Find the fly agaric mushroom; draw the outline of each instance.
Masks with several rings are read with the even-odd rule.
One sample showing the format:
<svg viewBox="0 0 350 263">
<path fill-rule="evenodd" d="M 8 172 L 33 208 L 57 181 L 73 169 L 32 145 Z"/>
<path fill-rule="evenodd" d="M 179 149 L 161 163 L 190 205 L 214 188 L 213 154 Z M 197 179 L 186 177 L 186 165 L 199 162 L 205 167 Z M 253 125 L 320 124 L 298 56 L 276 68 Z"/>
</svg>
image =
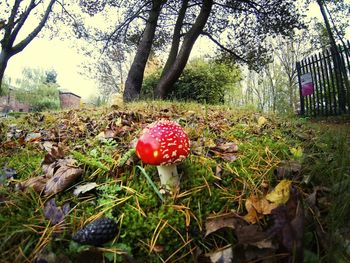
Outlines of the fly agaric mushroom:
<svg viewBox="0 0 350 263">
<path fill-rule="evenodd" d="M 149 125 L 143 130 L 142 134 L 138 140 L 136 146 L 136 152 L 139 158 L 146 164 L 157 165 L 158 172 L 160 177 L 161 186 L 169 190 L 178 188 L 180 182 L 176 165 L 185 159 L 189 153 L 189 139 L 187 135 L 179 124 L 175 122 L 167 120 L 160 120 Z"/>
</svg>

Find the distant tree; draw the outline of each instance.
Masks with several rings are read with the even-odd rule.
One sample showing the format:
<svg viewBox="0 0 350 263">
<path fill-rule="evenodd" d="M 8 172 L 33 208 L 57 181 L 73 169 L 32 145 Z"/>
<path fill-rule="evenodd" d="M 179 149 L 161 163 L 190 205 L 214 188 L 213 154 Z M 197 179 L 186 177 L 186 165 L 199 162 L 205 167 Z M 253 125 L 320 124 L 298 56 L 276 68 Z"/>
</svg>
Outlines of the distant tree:
<svg viewBox="0 0 350 263">
<path fill-rule="evenodd" d="M 9 59 L 20 52 L 37 36 L 44 26 L 47 21 L 53 5 L 57 0 L 50 0 L 46 7 L 44 6 L 45 10 L 43 16 L 39 20 L 39 22 L 35 28 L 22 40 L 15 44 L 18 34 L 22 29 L 31 13 L 34 13 L 34 10 L 39 10 L 44 4 L 44 0 L 29 0 L 31 1 L 14 0 L 11 6 L 7 1 L 5 4 L 1 4 L 2 8 L 0 12 L 3 17 L 8 16 L 7 20 L 2 20 L 0 24 L 0 41 L 1 45 L 0 60 L 0 92 L 1 90 L 1 86 L 4 75 L 5 70 L 7 66 Z M 28 3 L 27 7 L 24 3 Z"/>
<path fill-rule="evenodd" d="M 59 84 L 51 82 L 47 82 L 48 72 L 53 72 L 53 70 L 46 71 L 42 69 L 30 68 L 24 68 L 22 74 L 21 78 L 16 79 L 16 86 L 17 88 L 13 91 L 16 97 L 19 101 L 28 103 L 34 111 L 54 110 L 59 109 L 59 97 L 58 90 Z"/>
<path fill-rule="evenodd" d="M 109 47 L 105 50 L 104 54 L 97 54 L 96 63 L 92 63 L 86 64 L 82 67 L 82 73 L 87 76 L 92 77 L 96 80 L 101 95 L 103 99 L 107 99 L 111 98 L 111 95 L 116 94 L 122 92 L 127 71 L 126 67 L 128 63 L 127 59 L 126 49 L 123 45 L 119 44 L 114 45 Z"/>
<path fill-rule="evenodd" d="M 50 83 L 57 83 L 57 73 L 56 71 L 52 69 L 53 70 L 49 70 L 45 72 L 46 78 L 45 82 L 49 84 Z"/>
<path fill-rule="evenodd" d="M 103 106 L 107 104 L 107 101 L 104 96 L 96 95 L 90 95 L 87 100 L 88 103 L 94 105 L 92 106 L 98 107 Z"/>
<path fill-rule="evenodd" d="M 281 68 L 282 76 L 285 88 L 286 101 L 288 101 L 288 107 L 290 111 L 297 111 L 297 103 L 299 99 L 299 93 L 298 78 L 296 66 L 296 62 L 301 60 L 310 55 L 314 48 L 312 45 L 313 42 L 308 31 L 304 30 L 290 38 L 277 38 L 275 44 L 274 51 L 276 62 Z"/>
<path fill-rule="evenodd" d="M 250 99 L 246 104 L 257 104 L 259 110 L 269 111 L 281 113 L 292 112 L 296 112 L 299 98 L 299 91 L 298 78 L 296 66 L 296 62 L 302 60 L 313 51 L 312 40 L 308 30 L 304 30 L 299 32 L 292 37 L 282 38 L 284 37 L 279 37 L 269 40 L 273 50 L 273 60 L 269 63 L 263 66 L 259 72 L 251 70 L 247 78 L 246 85 L 246 97 Z"/>
</svg>

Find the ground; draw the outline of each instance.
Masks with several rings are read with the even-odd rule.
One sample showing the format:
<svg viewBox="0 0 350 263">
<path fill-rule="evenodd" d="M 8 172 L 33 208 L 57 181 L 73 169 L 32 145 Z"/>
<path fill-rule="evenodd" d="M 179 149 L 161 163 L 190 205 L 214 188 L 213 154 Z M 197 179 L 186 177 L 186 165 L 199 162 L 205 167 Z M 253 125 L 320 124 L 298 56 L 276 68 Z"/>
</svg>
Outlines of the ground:
<svg viewBox="0 0 350 263">
<path fill-rule="evenodd" d="M 348 262 L 350 254 L 349 212 L 350 156 L 350 128 L 348 116 L 314 119 L 291 116 L 278 116 L 220 106 L 163 102 L 140 102 L 112 108 L 84 109 L 50 113 L 15 114 L 0 120 L 0 240 L 1 262 L 143 262 L 230 262 L 232 257 L 233 262 L 299 262 L 303 257 L 305 262 Z M 135 141 L 144 127 L 161 118 L 171 119 L 179 123 L 189 135 L 192 153 L 178 168 L 181 178 L 180 190 L 163 195 L 159 190 L 159 180 L 156 167 L 142 164 L 133 151 Z M 88 233 L 97 218 L 109 218 L 117 224 L 116 233 L 103 235 L 108 239 L 94 244 L 84 244 L 77 236 L 77 232 Z"/>
</svg>

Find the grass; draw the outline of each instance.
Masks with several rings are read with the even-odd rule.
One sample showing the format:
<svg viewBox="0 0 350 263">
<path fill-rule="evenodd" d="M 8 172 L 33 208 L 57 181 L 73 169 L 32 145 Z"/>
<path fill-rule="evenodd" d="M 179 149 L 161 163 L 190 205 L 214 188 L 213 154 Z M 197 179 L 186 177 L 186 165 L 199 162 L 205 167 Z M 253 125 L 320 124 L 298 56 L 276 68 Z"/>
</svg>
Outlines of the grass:
<svg viewBox="0 0 350 263">
<path fill-rule="evenodd" d="M 241 215 L 246 214 L 245 201 L 252 194 L 262 194 L 271 189 L 282 179 L 275 169 L 284 161 L 294 161 L 302 164 L 302 173 L 290 178 L 304 199 L 306 220 L 304 238 L 305 262 L 347 262 L 349 258 L 349 202 L 345 201 L 349 199 L 350 167 L 349 143 L 350 129 L 345 119 L 330 118 L 317 120 L 269 115 L 248 111 L 239 111 L 223 106 L 209 106 L 190 103 L 151 102 L 138 102 L 112 109 L 85 109 L 54 113 L 16 115 L 3 121 L 0 125 L 0 168 L 5 167 L 15 169 L 17 173 L 14 179 L 8 180 L 0 187 L 0 244 L 1 262 L 27 262 L 51 256 L 60 262 L 69 259 L 74 262 L 98 255 L 99 260 L 121 261 L 126 252 L 141 262 L 194 262 L 198 251 L 209 253 L 229 245 L 237 246 L 237 238 L 232 232 L 222 231 L 204 237 L 206 219 L 213 214 L 218 215 L 233 211 Z M 153 185 L 159 185 L 156 168 L 141 163 L 130 150 L 130 144 L 138 135 L 145 125 L 162 117 L 173 119 L 182 125 L 191 139 L 191 154 L 178 168 L 181 177 L 181 191 L 176 195 L 167 197 L 163 203 Z M 42 145 L 44 140 L 60 142 L 65 148 L 64 153 L 73 157 L 84 171 L 82 176 L 73 186 L 54 196 L 58 207 L 69 202 L 71 209 L 62 223 L 54 225 L 44 216 L 44 206 L 48 198 L 31 190 L 19 191 L 15 186 L 26 179 L 42 174 L 41 163 L 46 153 Z M 79 228 L 101 216 L 113 218 L 119 226 L 116 238 L 100 247 L 81 245 L 71 241 L 71 237 Z M 213 147 L 226 142 L 238 143 L 237 161 L 229 161 L 213 151 Z M 41 132 L 41 137 L 39 141 L 25 142 L 20 139 L 9 139 L 7 135 L 13 123 L 21 133 Z M 74 186 L 95 181 L 99 186 L 93 191 L 78 197 L 72 194 Z M 113 135 L 111 139 L 99 139 L 102 132 Z M 263 225 L 271 219 L 268 214 L 259 224 Z M 317 189 L 317 195 L 314 203 L 310 199 Z M 234 153 L 224 153 L 231 158 Z"/>
</svg>

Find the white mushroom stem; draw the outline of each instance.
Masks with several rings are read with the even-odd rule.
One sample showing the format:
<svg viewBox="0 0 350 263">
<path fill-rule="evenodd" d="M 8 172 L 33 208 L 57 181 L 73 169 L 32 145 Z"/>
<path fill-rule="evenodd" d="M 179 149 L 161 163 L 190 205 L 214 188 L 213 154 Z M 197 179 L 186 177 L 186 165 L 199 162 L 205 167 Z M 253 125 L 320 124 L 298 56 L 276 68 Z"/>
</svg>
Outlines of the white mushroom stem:
<svg viewBox="0 0 350 263">
<path fill-rule="evenodd" d="M 167 189 L 174 189 L 178 187 L 180 183 L 180 180 L 178 174 L 176 165 L 172 164 L 172 165 L 161 166 L 157 166 L 158 172 L 160 177 L 161 185 Z"/>
</svg>

